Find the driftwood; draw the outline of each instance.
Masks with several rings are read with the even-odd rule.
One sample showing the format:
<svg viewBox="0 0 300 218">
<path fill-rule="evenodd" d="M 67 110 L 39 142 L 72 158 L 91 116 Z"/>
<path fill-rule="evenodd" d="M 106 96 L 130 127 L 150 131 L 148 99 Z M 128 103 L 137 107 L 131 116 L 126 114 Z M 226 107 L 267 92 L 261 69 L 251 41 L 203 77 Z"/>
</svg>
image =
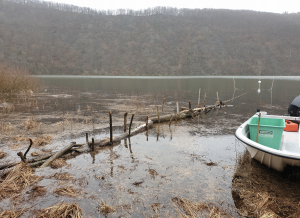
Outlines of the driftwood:
<svg viewBox="0 0 300 218">
<path fill-rule="evenodd" d="M 31 166 L 30 163 L 38 162 L 42 160 L 47 159 L 56 153 L 50 153 L 45 155 L 44 155 L 30 159 L 27 160 L 27 165 Z M 2 165 L 0 165 L 0 170 L 4 170 L 3 169 L 12 167 L 17 165 L 21 163 L 21 161 L 17 161 L 17 162 L 10 163 Z"/>
<path fill-rule="evenodd" d="M 71 142 L 68 146 L 64 148 L 52 156 L 42 164 L 41 168 L 46 167 L 54 160 L 60 157 L 66 152 L 72 148 L 76 143 L 77 142 Z"/>
<path fill-rule="evenodd" d="M 218 109 L 224 107 L 229 107 L 233 105 L 226 105 L 218 104 L 216 105 L 206 106 L 198 108 L 192 109 L 189 104 L 189 108 L 183 108 L 186 109 L 180 112 L 180 113 L 168 115 L 160 116 L 155 117 L 147 119 L 146 123 L 143 124 L 137 127 L 131 132 L 131 126 L 134 114 L 132 116 L 131 121 L 129 129 L 129 133 L 126 132 L 118 136 L 112 137 L 112 140 L 110 137 L 98 140 L 91 142 L 87 141 L 87 143 L 81 144 L 77 144 L 74 142 L 71 143 L 66 147 L 59 151 L 34 158 L 26 160 L 28 166 L 32 167 L 36 167 L 42 165 L 41 168 L 47 166 L 54 160 L 62 156 L 68 152 L 72 151 L 81 152 L 88 152 L 93 150 L 97 147 L 103 147 L 111 145 L 113 143 L 117 143 L 124 139 L 129 138 L 132 136 L 136 135 L 147 130 L 154 124 L 164 122 L 170 122 L 169 126 L 174 118 L 177 122 L 177 120 L 196 116 L 202 113 L 207 113 L 213 109 Z M 0 165 L 0 170 L 7 168 L 12 167 L 20 163 L 21 162 L 15 162 L 7 164 L 3 165 Z"/>
</svg>

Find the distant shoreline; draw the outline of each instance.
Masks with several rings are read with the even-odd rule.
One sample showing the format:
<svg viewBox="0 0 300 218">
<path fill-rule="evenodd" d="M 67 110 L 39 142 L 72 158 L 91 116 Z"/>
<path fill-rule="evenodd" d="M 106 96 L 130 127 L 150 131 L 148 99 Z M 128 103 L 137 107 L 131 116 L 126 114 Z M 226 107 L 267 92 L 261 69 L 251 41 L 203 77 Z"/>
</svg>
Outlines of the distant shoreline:
<svg viewBox="0 0 300 218">
<path fill-rule="evenodd" d="M 231 78 L 238 79 L 273 79 L 273 78 L 277 80 L 295 80 L 300 81 L 300 76 L 115 76 L 95 75 L 33 75 L 34 77 L 41 78 L 89 78 L 118 79 L 191 79 L 196 78 L 194 79 L 209 78 L 214 78 L 233 79 Z"/>
</svg>

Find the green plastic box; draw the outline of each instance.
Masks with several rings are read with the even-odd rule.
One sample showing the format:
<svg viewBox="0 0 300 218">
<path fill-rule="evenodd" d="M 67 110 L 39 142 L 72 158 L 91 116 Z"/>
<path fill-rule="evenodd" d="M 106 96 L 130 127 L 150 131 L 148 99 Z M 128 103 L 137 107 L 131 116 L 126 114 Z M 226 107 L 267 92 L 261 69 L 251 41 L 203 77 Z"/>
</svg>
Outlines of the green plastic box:
<svg viewBox="0 0 300 218">
<path fill-rule="evenodd" d="M 283 119 L 269 118 L 261 118 L 260 121 L 259 132 L 258 143 L 266 146 L 271 148 L 279 150 L 280 148 L 283 131 L 285 127 L 285 120 Z M 251 140 L 256 142 L 257 132 L 258 121 L 259 117 L 252 117 L 249 123 L 250 134 L 250 138 Z"/>
</svg>

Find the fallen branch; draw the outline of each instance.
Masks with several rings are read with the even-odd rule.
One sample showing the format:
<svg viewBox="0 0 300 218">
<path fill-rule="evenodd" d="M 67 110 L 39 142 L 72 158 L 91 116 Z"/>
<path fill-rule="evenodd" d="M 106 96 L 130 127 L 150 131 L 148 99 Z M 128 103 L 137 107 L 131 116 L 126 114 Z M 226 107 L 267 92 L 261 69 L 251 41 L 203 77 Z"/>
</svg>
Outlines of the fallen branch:
<svg viewBox="0 0 300 218">
<path fill-rule="evenodd" d="M 46 167 L 54 160 L 60 157 L 66 152 L 72 148 L 76 143 L 77 142 L 71 142 L 69 145 L 58 152 L 56 153 L 52 156 L 46 161 L 44 162 L 40 168 L 42 168 Z"/>
</svg>

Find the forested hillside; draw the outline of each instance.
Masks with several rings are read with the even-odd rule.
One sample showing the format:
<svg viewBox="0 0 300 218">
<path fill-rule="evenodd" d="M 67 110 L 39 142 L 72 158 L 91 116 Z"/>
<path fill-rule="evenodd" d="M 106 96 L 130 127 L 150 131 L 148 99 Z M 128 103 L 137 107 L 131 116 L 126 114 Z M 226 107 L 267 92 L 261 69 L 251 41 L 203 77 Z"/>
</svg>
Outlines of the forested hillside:
<svg viewBox="0 0 300 218">
<path fill-rule="evenodd" d="M 159 7 L 138 11 L 128 10 L 106 11 L 97 11 L 70 5 L 59 4 L 48 2 L 25 0 L 14 0 L 8 1 L 0 0 L 0 62 L 27 68 L 32 74 L 107 75 L 249 75 L 300 75 L 300 14 L 279 14 L 249 11 L 220 10 L 206 9 L 182 9 Z"/>
</svg>

